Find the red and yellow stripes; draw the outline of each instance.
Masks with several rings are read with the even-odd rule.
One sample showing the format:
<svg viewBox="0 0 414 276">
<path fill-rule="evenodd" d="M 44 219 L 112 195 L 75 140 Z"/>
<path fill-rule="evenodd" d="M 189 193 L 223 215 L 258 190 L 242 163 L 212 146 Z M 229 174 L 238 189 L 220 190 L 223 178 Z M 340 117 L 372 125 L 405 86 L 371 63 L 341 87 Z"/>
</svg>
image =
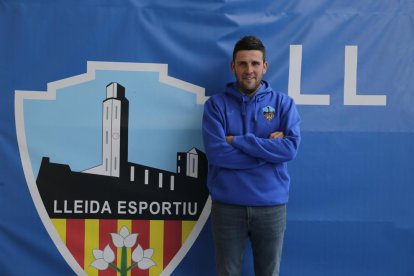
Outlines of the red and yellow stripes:
<svg viewBox="0 0 414 276">
<path fill-rule="evenodd" d="M 118 224 L 117 220 L 99 220 L 99 233 L 93 233 L 99 237 L 99 247 L 96 249 L 104 250 L 105 247 L 109 244 L 111 248 L 115 254 L 115 259 L 114 263 L 118 263 L 117 249 L 113 243 L 112 240 L 111 233 L 119 233 L 118 230 Z M 102 271 L 99 271 L 98 275 L 101 276 L 115 276 L 117 275 L 116 271 L 110 268 L 107 269 Z M 95 267 L 90 267 L 90 270 L 93 270 L 98 271 Z M 88 254 L 92 255 L 93 260 L 94 258 L 91 251 L 90 252 L 86 254 Z"/>
<path fill-rule="evenodd" d="M 195 225 L 196 221 L 129 220 L 66 219 L 51 219 L 60 236 L 78 263 L 85 271 L 88 275 L 99 276 L 117 276 L 116 271 L 110 268 L 104 271 L 100 271 L 90 265 L 95 259 L 92 253 L 93 249 L 98 249 L 103 250 L 109 243 L 116 256 L 115 264 L 119 267 L 121 256 L 121 249 L 117 249 L 112 242 L 111 233 L 119 233 L 122 227 L 127 227 L 130 233 L 139 233 L 137 241 L 144 249 L 152 248 L 155 252 L 151 259 L 157 264 L 148 270 L 141 270 L 136 266 L 127 274 L 130 276 L 148 276 L 159 275 L 176 254 L 191 232 Z M 128 267 L 132 262 L 132 252 L 135 248 L 127 250 Z"/>
<path fill-rule="evenodd" d="M 84 250 L 85 254 L 84 259 L 84 269 L 86 273 L 87 271 L 88 276 L 98 276 L 98 270 L 91 266 L 90 265 L 95 259 L 93 255 L 94 254 L 89 254 L 95 249 L 101 248 L 99 246 L 99 235 L 95 235 L 95 233 L 99 233 L 99 226 L 100 228 L 99 220 L 95 219 L 90 219 L 92 220 L 85 220 L 85 231 Z"/>
</svg>

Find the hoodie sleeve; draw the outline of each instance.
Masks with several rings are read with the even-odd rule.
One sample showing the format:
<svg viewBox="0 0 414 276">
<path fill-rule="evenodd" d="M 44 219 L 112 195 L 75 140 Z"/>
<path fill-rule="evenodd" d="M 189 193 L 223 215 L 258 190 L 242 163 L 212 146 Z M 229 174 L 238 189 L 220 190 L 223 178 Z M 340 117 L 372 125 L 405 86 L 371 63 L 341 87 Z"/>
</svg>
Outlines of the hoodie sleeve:
<svg viewBox="0 0 414 276">
<path fill-rule="evenodd" d="M 287 102 L 281 106 L 281 130 L 285 134 L 284 138 L 269 139 L 256 137 L 254 134 L 250 133 L 240 136 L 235 136 L 232 143 L 233 146 L 251 156 L 272 163 L 280 163 L 290 161 L 296 156 L 299 145 L 301 139 L 300 134 L 300 118 L 293 100 L 291 98 L 287 98 Z"/>
<path fill-rule="evenodd" d="M 203 117 L 202 130 L 204 144 L 207 157 L 209 163 L 215 166 L 231 169 L 245 169 L 254 168 L 264 164 L 264 161 L 247 154 L 231 145 L 226 142 L 225 125 L 225 120 L 219 107 L 211 97 L 205 104 Z"/>
</svg>

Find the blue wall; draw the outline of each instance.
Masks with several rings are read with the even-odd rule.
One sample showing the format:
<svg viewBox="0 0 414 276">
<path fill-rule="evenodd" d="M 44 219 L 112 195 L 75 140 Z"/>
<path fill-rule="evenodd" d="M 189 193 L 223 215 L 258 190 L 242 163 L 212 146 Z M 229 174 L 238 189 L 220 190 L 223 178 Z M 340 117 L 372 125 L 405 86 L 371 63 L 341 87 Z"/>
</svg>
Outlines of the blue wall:
<svg viewBox="0 0 414 276">
<path fill-rule="evenodd" d="M 414 62 L 414 4 L 410 1 L 355 1 L 324 1 L 320 0 L 270 1 L 150 1 L 22 1 L 0 0 L 0 267 L 3 275 L 69 275 L 73 273 L 59 253 L 42 225 L 29 192 L 23 172 L 17 143 L 14 106 L 15 90 L 46 91 L 50 82 L 85 73 L 87 61 L 106 61 L 168 64 L 169 75 L 204 88 L 207 96 L 221 92 L 226 82 L 233 79 L 229 67 L 233 43 L 246 34 L 255 34 L 261 38 L 267 47 L 270 67 L 265 77 L 275 89 L 289 94 L 290 45 L 302 45 L 301 94 L 330 95 L 329 104 L 297 104 L 302 120 L 302 143 L 298 156 L 289 166 L 292 177 L 287 229 L 282 266 L 282 275 L 376 275 L 414 275 L 414 225 L 412 199 L 414 192 L 414 120 Z M 209 220 L 194 245 L 173 275 L 211 274 L 213 260 Z M 358 46 L 357 95 L 381 95 L 386 97 L 386 105 L 344 105 L 345 46 Z M 251 255 L 247 252 L 244 275 L 251 274 Z"/>
</svg>

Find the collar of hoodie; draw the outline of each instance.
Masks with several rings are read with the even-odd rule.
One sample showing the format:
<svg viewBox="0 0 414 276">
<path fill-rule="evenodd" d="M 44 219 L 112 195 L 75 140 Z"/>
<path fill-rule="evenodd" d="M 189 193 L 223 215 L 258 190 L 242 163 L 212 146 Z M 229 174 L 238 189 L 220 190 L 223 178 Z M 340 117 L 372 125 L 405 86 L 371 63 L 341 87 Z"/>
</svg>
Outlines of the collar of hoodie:
<svg viewBox="0 0 414 276">
<path fill-rule="evenodd" d="M 254 107 L 254 120 L 257 121 L 257 110 L 258 102 L 261 102 L 263 99 L 265 95 L 266 94 L 258 94 L 260 95 L 256 95 L 251 98 L 247 96 L 243 95 L 242 100 L 242 115 L 245 116 L 246 114 L 246 106 L 248 103 L 253 101 Z"/>
<path fill-rule="evenodd" d="M 264 98 L 265 97 L 267 92 L 266 89 L 268 86 L 266 82 L 265 84 L 263 80 L 261 86 L 259 89 L 255 94 L 255 95 L 251 97 L 244 94 L 240 92 L 237 88 L 236 83 L 231 84 L 232 92 L 234 93 L 230 93 L 238 98 L 242 105 L 242 115 L 246 117 L 246 105 L 252 102 L 254 102 L 254 120 L 257 121 L 257 110 L 258 102 L 261 102 Z"/>
<path fill-rule="evenodd" d="M 264 97 L 270 92 L 271 88 L 267 82 L 263 80 L 262 81 L 261 85 L 258 91 L 251 97 L 245 95 L 238 90 L 236 82 L 228 83 L 226 89 L 226 93 L 230 95 L 236 99 L 237 101 L 241 103 L 241 111 L 243 116 L 246 116 L 246 105 L 252 103 L 250 102 L 254 101 L 254 120 L 257 121 L 257 113 L 258 103 L 264 100 Z"/>
</svg>

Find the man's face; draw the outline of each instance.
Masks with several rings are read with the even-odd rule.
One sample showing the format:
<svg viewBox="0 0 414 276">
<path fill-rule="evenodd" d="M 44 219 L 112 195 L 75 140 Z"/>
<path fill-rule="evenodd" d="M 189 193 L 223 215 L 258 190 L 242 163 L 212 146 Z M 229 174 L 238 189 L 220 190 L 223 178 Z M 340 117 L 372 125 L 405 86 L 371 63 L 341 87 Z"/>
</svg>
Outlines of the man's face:
<svg viewBox="0 0 414 276">
<path fill-rule="evenodd" d="M 258 50 L 241 50 L 236 53 L 235 60 L 231 62 L 231 69 L 235 75 L 238 87 L 240 91 L 248 95 L 252 95 L 259 89 L 262 78 L 265 73 L 267 72 L 268 63 L 263 61 L 263 53 Z"/>
</svg>

